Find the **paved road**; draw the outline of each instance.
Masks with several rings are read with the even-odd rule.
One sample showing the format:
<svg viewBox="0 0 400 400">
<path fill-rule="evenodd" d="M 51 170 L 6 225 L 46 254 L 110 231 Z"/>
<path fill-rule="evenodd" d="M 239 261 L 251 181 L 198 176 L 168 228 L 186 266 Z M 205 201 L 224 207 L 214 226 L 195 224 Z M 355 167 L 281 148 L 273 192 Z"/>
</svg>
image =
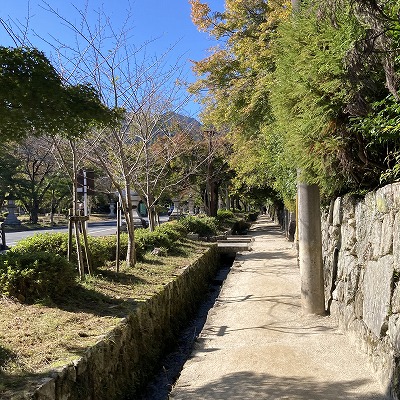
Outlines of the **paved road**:
<svg viewBox="0 0 400 400">
<path fill-rule="evenodd" d="M 116 234 L 116 218 L 115 219 L 97 222 L 88 222 L 88 234 L 92 236 L 106 236 Z M 67 227 L 61 227 L 57 228 L 47 229 L 24 231 L 18 232 L 6 232 L 6 245 L 11 248 L 14 245 L 20 240 L 27 237 L 32 236 L 37 233 L 58 232 L 67 232 Z M 160 217 L 160 222 L 162 223 L 167 221 L 169 217 L 167 216 Z"/>
<path fill-rule="evenodd" d="M 48 229 L 33 230 L 17 232 L 6 232 L 6 243 L 9 248 L 14 245 L 20 240 L 27 237 L 32 236 L 37 233 L 44 233 L 67 232 L 67 227 L 60 227 L 56 228 Z M 104 236 L 111 235 L 116 233 L 116 220 L 109 220 L 111 221 L 91 222 L 88 223 L 88 231 L 89 235 L 96 236 Z"/>
</svg>

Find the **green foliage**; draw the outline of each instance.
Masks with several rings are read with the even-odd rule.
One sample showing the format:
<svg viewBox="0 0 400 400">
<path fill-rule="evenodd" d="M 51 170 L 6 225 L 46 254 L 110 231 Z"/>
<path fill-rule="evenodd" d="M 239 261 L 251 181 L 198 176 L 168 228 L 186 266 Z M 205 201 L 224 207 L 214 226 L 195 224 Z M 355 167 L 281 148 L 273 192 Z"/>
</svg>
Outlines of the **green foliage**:
<svg viewBox="0 0 400 400">
<path fill-rule="evenodd" d="M 174 242 L 171 237 L 169 237 L 168 233 L 157 229 L 152 232 L 147 229 L 137 229 L 135 232 L 135 242 L 139 248 L 144 250 L 145 252 L 153 250 L 156 247 L 164 247 L 168 249 L 172 246 Z"/>
<path fill-rule="evenodd" d="M 257 220 L 258 214 L 259 213 L 253 212 L 249 213 L 248 212 L 246 219 L 248 220 L 246 221 L 255 222 Z"/>
<path fill-rule="evenodd" d="M 21 254 L 25 254 L 40 252 L 44 252 L 55 253 L 67 259 L 68 245 L 68 233 L 39 233 L 21 240 L 12 249 Z M 88 236 L 89 249 L 92 259 L 93 267 L 103 266 L 105 262 L 115 260 L 116 250 L 116 240 L 114 236 L 104 237 L 94 237 Z M 127 242 L 124 233 L 121 237 L 121 252 L 126 254 Z M 73 237 L 72 261 L 77 262 L 75 237 Z M 83 239 L 81 236 L 82 243 L 83 245 Z"/>
<path fill-rule="evenodd" d="M 399 180 L 400 178 L 400 151 L 398 151 L 390 154 L 390 161 L 391 167 L 389 168 L 381 174 L 380 181 L 383 184 L 391 183 Z"/>
<path fill-rule="evenodd" d="M 217 234 L 217 225 L 215 217 L 201 216 L 188 216 L 178 221 L 188 232 L 196 233 L 202 236 L 211 236 Z"/>
<path fill-rule="evenodd" d="M 216 219 L 211 217 L 187 217 L 179 221 L 173 221 L 164 224 L 157 228 L 152 232 L 147 229 L 135 229 L 135 244 L 136 256 L 138 260 L 143 259 L 146 253 L 151 251 L 155 248 L 161 248 L 163 254 L 175 246 L 179 245 L 179 240 L 183 239 L 189 231 L 205 236 L 213 235 L 217 232 Z M 15 254 L 15 258 L 26 256 L 29 261 L 29 255 L 41 254 L 41 258 L 46 257 L 42 254 L 48 254 L 52 257 L 57 254 L 57 260 L 61 258 L 66 261 L 68 244 L 68 234 L 60 233 L 46 233 L 42 234 L 37 234 L 19 241 L 8 254 Z M 114 261 L 116 256 L 116 236 L 96 237 L 88 236 L 89 251 L 91 255 L 93 269 L 104 266 L 107 262 Z M 128 246 L 128 236 L 125 232 L 120 235 L 120 258 L 122 259 L 126 257 Z M 76 264 L 76 257 L 75 238 L 74 236 L 72 257 L 72 261 Z"/>
<path fill-rule="evenodd" d="M 7 143 L 2 142 L 2 150 L 0 154 L 0 201 L 2 205 L 5 198 L 6 193 L 10 191 L 10 184 L 17 169 L 21 165 L 21 161 L 15 153 L 15 147 Z"/>
<path fill-rule="evenodd" d="M 62 86 L 60 77 L 44 54 L 36 49 L 0 47 L 0 131 L 2 138 L 20 138 L 26 136 L 28 132 L 39 134 L 44 132 L 49 133 L 57 130 L 57 125 L 61 117 L 57 112 L 59 108 L 58 102 Z"/>
<path fill-rule="evenodd" d="M 332 196 L 342 192 L 375 187 L 386 178 L 397 176 L 396 170 L 390 173 L 391 168 L 396 168 L 396 153 L 399 149 L 398 112 L 399 112 L 396 75 L 399 66 L 397 58 L 399 41 L 397 16 L 398 4 L 394 2 L 386 2 L 382 13 L 381 2 L 370 8 L 363 8 L 360 1 L 325 2 L 302 2 L 301 10 L 290 20 L 279 27 L 274 47 L 276 58 L 275 86 L 271 92 L 271 100 L 276 121 L 265 131 L 268 142 L 275 145 L 277 137 L 281 147 L 277 155 L 277 165 L 287 170 L 289 163 L 302 171 L 301 179 L 311 183 L 317 183 L 325 196 Z M 280 191 L 285 189 L 279 184 Z"/>
<path fill-rule="evenodd" d="M 389 183 L 399 178 L 400 127 L 400 103 L 395 99 L 393 95 L 389 95 L 385 99 L 375 102 L 371 106 L 371 112 L 367 115 L 363 117 L 352 118 L 349 124 L 351 132 L 361 138 L 365 144 L 364 155 L 367 159 L 371 160 L 369 167 L 371 175 L 374 183 L 379 177 L 380 183 Z"/>
<path fill-rule="evenodd" d="M 191 91 L 201 96 L 205 107 L 202 117 L 203 122 L 220 130 L 228 128 L 233 150 L 229 156 L 224 157 L 229 160 L 229 165 L 236 175 L 233 180 L 234 191 L 242 194 L 246 188 L 246 195 L 251 195 L 252 190 L 266 187 L 272 187 L 274 179 L 268 168 L 269 156 L 264 150 L 264 139 L 259 128 L 264 124 L 269 123 L 273 120 L 269 99 L 269 95 L 273 84 L 272 75 L 274 68 L 274 62 L 270 44 L 279 23 L 287 18 L 290 12 L 290 1 L 279 1 L 269 2 L 258 0 L 251 1 L 231 0 L 226 2 L 224 12 L 211 12 L 210 8 L 199 0 L 191 0 L 192 8 L 192 18 L 199 29 L 207 31 L 222 42 L 220 46 L 213 48 L 209 57 L 194 64 L 194 71 L 199 77 L 196 83 L 191 86 Z"/>
<path fill-rule="evenodd" d="M 344 192 L 376 187 L 380 182 L 398 179 L 399 126 L 398 119 L 399 111 L 400 25 L 398 16 L 400 8 L 399 0 L 365 2 L 361 0 L 302 1 L 298 11 L 291 14 L 289 2 L 278 2 L 228 0 L 224 12 L 212 12 L 206 3 L 199 0 L 191 0 L 193 20 L 200 30 L 208 32 L 220 42 L 208 58 L 196 63 L 194 69 L 200 78 L 191 88 L 193 92 L 205 93 L 203 121 L 212 126 L 229 128 L 234 151 L 229 164 L 237 172 L 233 182 L 236 192 L 250 191 L 269 186 L 288 207 L 293 209 L 298 175 L 301 180 L 319 185 L 324 196 L 329 197 Z"/>
<path fill-rule="evenodd" d="M 232 227 L 232 234 L 235 235 L 242 235 L 247 234 L 247 232 L 251 225 L 249 222 L 242 220 L 238 220 L 240 221 L 236 221 Z"/>
<path fill-rule="evenodd" d="M 84 134 L 94 124 L 113 122 L 116 118 L 116 114 L 103 105 L 96 90 L 90 84 L 80 84 L 73 86 L 65 86 L 60 76 L 43 53 L 36 49 L 24 47 L 11 48 L 0 46 L 0 134 L 3 139 L 9 139 L 18 140 L 29 135 L 53 134 L 58 133 L 71 137 L 75 137 Z"/>
<path fill-rule="evenodd" d="M 284 137 L 275 124 L 266 124 L 261 127 L 261 134 L 264 139 L 264 151 L 265 169 L 271 177 L 270 182 L 270 187 L 268 196 L 264 196 L 264 198 L 268 198 L 273 201 L 278 200 L 282 200 L 288 209 L 294 209 L 293 204 L 296 194 L 296 181 L 297 177 L 296 166 L 293 162 L 293 160 L 287 152 Z"/>
<path fill-rule="evenodd" d="M 171 221 L 158 226 L 156 229 L 157 232 L 165 233 L 172 241 L 176 242 L 176 241 L 181 239 L 186 235 L 187 231 L 185 227 L 177 221 Z"/>
<path fill-rule="evenodd" d="M 99 267 L 104 266 L 107 261 L 114 261 L 116 258 L 116 236 L 112 236 L 98 237 L 88 236 L 88 242 L 92 263 L 93 268 L 95 269 Z M 123 258 L 126 253 L 127 244 L 127 240 L 124 240 L 127 235 L 125 234 L 121 234 L 120 239 L 120 248 L 121 252 L 120 257 Z"/>
<path fill-rule="evenodd" d="M 269 72 L 273 70 L 273 60 L 269 43 L 279 21 L 286 18 L 290 11 L 289 1 L 280 1 L 268 2 L 261 0 L 244 1 L 238 0 L 231 0 L 225 3 L 225 12 L 213 12 L 207 7 L 203 7 L 201 0 L 191 0 L 192 8 L 192 19 L 199 29 L 207 31 L 218 40 L 222 41 L 221 46 L 212 48 L 212 54 L 205 59 L 194 64 L 194 70 L 200 78 L 191 88 L 193 92 L 202 93 L 206 88 L 207 98 L 205 103 L 208 108 L 205 113 L 211 115 L 212 123 L 216 126 L 226 122 L 229 126 L 241 127 L 242 132 L 257 130 L 259 122 L 270 117 L 268 100 L 269 82 Z"/>
<path fill-rule="evenodd" d="M 54 253 L 66 257 L 68 249 L 68 233 L 38 233 L 34 235 L 21 240 L 13 247 L 13 251 L 19 254 L 25 254 L 40 252 L 45 252 Z"/>
<path fill-rule="evenodd" d="M 28 137 L 17 143 L 13 142 L 3 143 L 0 159 L 0 194 L 12 193 L 29 214 L 30 218 L 30 223 L 34 224 L 38 223 L 39 212 L 50 211 L 56 212 L 60 207 L 60 204 L 65 203 L 70 201 L 71 183 L 69 179 L 60 169 L 53 156 L 49 147 L 49 139 Z"/>
<path fill-rule="evenodd" d="M 142 259 L 147 251 L 151 251 L 156 247 L 163 247 L 169 250 L 178 239 L 182 237 L 184 229 L 179 223 L 174 224 L 166 224 L 152 232 L 147 229 L 135 229 L 135 245 L 136 255 L 138 259 Z M 16 244 L 13 249 L 19 254 L 28 254 L 42 252 L 55 253 L 65 258 L 67 257 L 68 241 L 68 234 L 60 233 L 44 233 L 23 239 Z M 103 266 L 110 261 L 114 261 L 116 256 L 116 236 L 98 237 L 88 236 L 88 243 L 94 269 Z M 120 257 L 125 258 L 127 253 L 128 243 L 128 236 L 125 232 L 120 235 Z M 74 236 L 72 254 L 72 261 L 76 262 L 76 245 Z M 84 239 L 81 237 L 82 245 Z"/>
<path fill-rule="evenodd" d="M 295 17 L 280 26 L 274 45 L 276 57 L 275 86 L 271 93 L 271 100 L 276 121 L 270 127 L 265 135 L 281 136 L 283 141 L 277 150 L 283 157 L 275 156 L 276 161 L 281 161 L 282 169 L 287 171 L 288 163 L 292 163 L 292 169 L 299 168 L 305 173 L 301 178 L 311 183 L 318 183 L 325 194 L 332 194 L 346 184 L 347 177 L 341 175 L 340 157 L 347 145 L 348 138 L 340 131 L 346 122 L 344 111 L 352 98 L 352 88 L 348 79 L 344 59 L 363 31 L 355 16 L 350 12 L 349 7 L 337 9 L 332 23 L 332 16 L 324 10 L 318 14 L 320 5 L 313 6 L 305 4 Z"/>
<path fill-rule="evenodd" d="M 41 251 L 31 252 L 20 251 L 14 248 L 0 258 L 0 292 L 5 295 L 15 297 L 23 301 L 31 302 L 48 298 L 54 299 L 61 295 L 75 284 L 76 272 L 74 266 L 63 257 L 54 253 Z"/>
<path fill-rule="evenodd" d="M 52 194 L 53 200 L 56 196 L 56 188 L 61 186 L 61 182 L 64 182 L 63 192 L 70 194 L 70 182 L 65 184 L 66 179 L 65 176 L 61 177 L 59 166 L 53 156 L 49 142 L 50 138 L 43 138 L 29 137 L 22 140 L 18 143 L 10 142 L 3 145 L 2 157 L 0 157 L 0 173 L 2 180 L 2 186 L 8 188 L 8 191 L 12 193 L 30 214 L 30 222 L 34 224 L 38 223 L 38 215 L 44 204 L 44 199 L 46 195 Z"/>
<path fill-rule="evenodd" d="M 218 230 L 221 231 L 225 231 L 229 230 L 232 226 L 238 219 L 238 218 L 231 210 L 227 210 L 219 209 L 217 212 L 216 221 Z"/>
<path fill-rule="evenodd" d="M 222 222 L 230 220 L 233 220 L 235 217 L 234 213 L 230 210 L 219 209 L 217 212 L 217 216 L 216 218 L 219 223 Z"/>
<path fill-rule="evenodd" d="M 63 134 L 71 138 L 85 135 L 93 126 L 100 125 L 111 125 L 116 123 L 120 117 L 121 110 L 109 110 L 101 101 L 98 93 L 94 87 L 89 84 L 80 84 L 73 86 L 68 86 L 63 89 L 62 96 L 59 100 L 62 108 L 60 111 L 62 116 L 62 124 Z"/>
<path fill-rule="evenodd" d="M 390 95 L 382 100 L 374 102 L 371 106 L 371 110 L 367 116 L 350 119 L 354 131 L 361 131 L 366 138 L 370 141 L 375 141 L 376 144 L 386 144 L 392 142 L 399 142 L 400 134 L 400 103 L 395 99 L 393 95 Z"/>
<path fill-rule="evenodd" d="M 163 224 L 152 232 L 147 229 L 135 229 L 135 244 L 136 258 L 141 261 L 147 252 L 151 251 L 155 248 L 162 248 L 168 250 L 178 243 L 176 242 L 184 236 L 182 226 L 175 222 Z M 114 261 L 116 256 L 116 236 L 100 237 L 93 237 L 89 236 L 88 240 L 89 244 L 89 248 L 92 258 L 93 268 L 95 269 L 106 264 L 106 262 Z M 128 236 L 125 232 L 120 235 L 120 259 L 126 258 L 128 243 Z"/>
</svg>

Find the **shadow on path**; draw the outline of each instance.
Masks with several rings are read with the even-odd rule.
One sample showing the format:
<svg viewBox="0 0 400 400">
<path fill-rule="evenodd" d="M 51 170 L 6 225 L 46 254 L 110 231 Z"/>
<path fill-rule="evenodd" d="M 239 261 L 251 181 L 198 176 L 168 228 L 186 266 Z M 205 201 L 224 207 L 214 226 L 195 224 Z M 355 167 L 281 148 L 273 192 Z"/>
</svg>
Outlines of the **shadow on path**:
<svg viewBox="0 0 400 400">
<path fill-rule="evenodd" d="M 295 256 L 291 249 L 283 249 L 285 250 L 273 251 L 253 251 L 248 255 L 252 258 L 251 259 L 255 261 L 260 260 L 291 260 L 295 258 Z M 238 260 L 241 261 L 242 259 L 238 257 Z"/>
<path fill-rule="evenodd" d="M 272 306 L 277 305 L 282 305 L 291 307 L 300 308 L 300 305 L 298 301 L 298 296 L 284 295 L 257 296 L 252 294 L 247 295 L 231 296 L 223 296 L 219 297 L 216 301 L 216 307 L 223 305 L 232 303 L 253 302 L 263 302 L 267 303 L 267 302 L 272 304 Z"/>
<path fill-rule="evenodd" d="M 272 323 L 258 326 L 251 326 L 240 328 L 235 328 L 233 329 L 227 326 L 208 326 L 204 330 L 204 337 L 197 338 L 196 355 L 198 355 L 203 352 L 207 352 L 210 350 L 199 346 L 199 343 L 209 341 L 211 336 L 223 336 L 231 334 L 235 332 L 258 329 L 272 331 L 290 335 L 300 335 L 303 339 L 305 336 L 318 335 L 322 332 L 327 332 L 333 335 L 342 335 L 339 333 L 333 332 L 331 328 L 321 325 L 315 325 L 311 327 L 307 326 L 295 326 Z"/>
<path fill-rule="evenodd" d="M 311 378 L 283 377 L 266 374 L 259 374 L 248 372 L 239 372 L 237 373 L 229 374 L 218 380 L 213 381 L 201 387 L 194 388 L 190 387 L 186 388 L 180 388 L 179 393 L 170 395 L 170 400 L 194 400 L 198 399 L 205 400 L 220 400 L 224 399 L 235 400 L 258 400 L 262 399 L 281 400 L 346 400 L 350 399 L 357 400 L 383 400 L 382 396 L 378 394 L 372 394 L 367 397 L 357 395 L 358 388 L 368 383 L 368 380 L 353 380 L 328 383 L 315 381 Z"/>
</svg>

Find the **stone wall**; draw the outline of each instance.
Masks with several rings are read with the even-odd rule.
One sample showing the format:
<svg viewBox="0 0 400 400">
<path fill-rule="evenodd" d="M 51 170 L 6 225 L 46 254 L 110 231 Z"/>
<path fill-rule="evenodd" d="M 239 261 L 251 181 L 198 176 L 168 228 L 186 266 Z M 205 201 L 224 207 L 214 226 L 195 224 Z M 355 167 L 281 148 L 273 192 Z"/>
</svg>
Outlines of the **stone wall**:
<svg viewBox="0 0 400 400">
<path fill-rule="evenodd" d="M 149 377 L 154 371 L 162 355 L 171 348 L 181 327 L 193 314 L 208 289 L 210 280 L 215 276 L 218 266 L 218 253 L 216 245 L 212 247 L 193 264 L 183 269 L 181 273 L 157 294 L 147 301 L 139 305 L 134 313 L 128 316 L 111 332 L 94 346 L 88 349 L 83 357 L 55 372 L 49 377 L 43 380 L 34 393 L 23 398 L 38 400 L 92 400 L 133 399 L 142 385 L 146 383 Z"/>
<path fill-rule="evenodd" d="M 373 366 L 393 399 L 400 399 L 400 264 L 400 183 L 396 183 L 367 194 L 363 199 L 347 196 L 337 198 L 323 214 L 322 219 L 323 251 L 325 274 L 325 288 L 326 306 L 338 321 L 340 328 L 348 332 L 358 346 L 368 354 Z"/>
</svg>

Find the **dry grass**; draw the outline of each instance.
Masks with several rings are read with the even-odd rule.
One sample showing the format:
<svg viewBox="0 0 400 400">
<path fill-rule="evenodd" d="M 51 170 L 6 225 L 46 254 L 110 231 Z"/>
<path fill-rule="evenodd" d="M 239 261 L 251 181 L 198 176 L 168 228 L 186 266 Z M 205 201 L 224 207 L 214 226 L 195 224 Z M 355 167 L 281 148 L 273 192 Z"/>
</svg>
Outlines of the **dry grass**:
<svg viewBox="0 0 400 400">
<path fill-rule="evenodd" d="M 63 298 L 43 304 L 24 305 L 10 298 L 0 298 L 0 397 L 6 399 L 12 397 L 12 393 L 23 388 L 41 376 L 45 376 L 50 371 L 82 356 L 86 349 L 94 344 L 109 331 L 140 302 L 150 297 L 175 277 L 181 268 L 189 264 L 203 252 L 208 244 L 199 242 L 186 242 L 180 246 L 177 254 L 166 257 L 147 256 L 145 261 L 137 264 L 135 268 L 128 270 L 122 267 L 120 273 L 116 273 L 112 267 L 100 269 L 97 275 L 81 283 Z"/>
</svg>

